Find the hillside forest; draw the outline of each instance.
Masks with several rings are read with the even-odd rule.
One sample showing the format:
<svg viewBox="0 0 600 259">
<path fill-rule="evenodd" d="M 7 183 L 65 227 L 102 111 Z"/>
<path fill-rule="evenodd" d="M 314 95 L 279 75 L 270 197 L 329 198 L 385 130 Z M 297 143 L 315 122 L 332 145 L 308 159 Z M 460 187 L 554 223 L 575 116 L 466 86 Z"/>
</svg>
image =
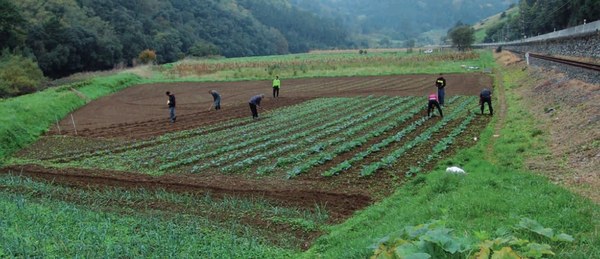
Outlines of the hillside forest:
<svg viewBox="0 0 600 259">
<path fill-rule="evenodd" d="M 231 57 L 274 55 L 305 52 L 315 49 L 337 49 L 383 47 L 386 40 L 416 42 L 418 46 L 432 43 L 419 40 L 419 34 L 430 30 L 445 31 L 461 21 L 469 23 L 506 9 L 513 1 L 503 0 L 495 1 L 485 0 L 451 1 L 447 0 L 397 1 L 385 0 L 374 2 L 365 0 L 325 1 L 301 0 L 132 0 L 128 1 L 108 0 L 0 0 L 0 98 L 25 94 L 38 90 L 47 81 L 80 72 L 106 70 L 118 67 L 129 67 L 148 60 L 140 59 L 142 52 L 155 54 L 150 61 L 161 64 L 172 62 L 188 57 L 224 56 Z M 488 40 L 498 38 L 501 33 L 508 40 L 524 33 L 545 32 L 577 24 L 585 16 L 591 22 L 600 15 L 600 2 L 596 0 L 522 0 L 517 4 L 521 11 L 515 16 L 506 17 L 503 22 L 489 30 Z M 363 39 L 381 38 L 374 46 Z"/>
<path fill-rule="evenodd" d="M 516 40 L 522 38 L 535 36 L 583 24 L 585 22 L 591 22 L 600 20 L 600 1 L 596 0 L 521 0 L 518 5 L 518 11 L 516 15 L 512 16 L 502 13 L 500 22 L 490 27 L 487 31 L 484 42 L 495 42 Z"/>
</svg>

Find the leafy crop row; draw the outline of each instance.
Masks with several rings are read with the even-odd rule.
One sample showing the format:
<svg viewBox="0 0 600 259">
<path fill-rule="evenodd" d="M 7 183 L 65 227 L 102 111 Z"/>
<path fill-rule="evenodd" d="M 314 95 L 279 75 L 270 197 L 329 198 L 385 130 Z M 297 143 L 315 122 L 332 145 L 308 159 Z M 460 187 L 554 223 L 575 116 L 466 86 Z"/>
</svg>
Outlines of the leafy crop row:
<svg viewBox="0 0 600 259">
<path fill-rule="evenodd" d="M 402 155 L 415 146 L 421 143 L 423 143 L 431 138 L 432 134 L 438 131 L 450 121 L 453 120 L 461 114 L 465 112 L 468 105 L 474 102 L 475 97 L 468 97 L 454 109 L 452 113 L 448 114 L 441 120 L 433 126 L 425 130 L 421 134 L 405 144 L 399 148 L 393 151 L 379 161 L 364 166 L 360 172 L 360 176 L 369 176 L 373 174 L 378 170 L 385 167 L 391 167 Z"/>
<path fill-rule="evenodd" d="M 453 129 L 451 133 L 447 136 L 443 138 L 432 148 L 432 152 L 428 154 L 425 158 L 418 162 L 418 166 L 411 167 L 405 174 L 410 175 L 417 173 L 421 171 L 423 166 L 427 164 L 434 159 L 439 158 L 441 153 L 449 148 L 452 144 L 455 138 L 466 130 L 468 126 L 475 117 L 475 113 L 469 113 L 461 123 L 460 125 Z"/>
<path fill-rule="evenodd" d="M 251 138 L 246 137 L 246 140 L 240 143 L 229 145 L 225 144 L 210 152 L 202 154 L 198 154 L 190 157 L 165 164 L 160 167 L 160 170 L 165 170 L 185 165 L 188 165 L 199 161 L 202 159 L 209 158 L 220 154 L 227 154 L 226 156 L 231 157 L 236 157 L 240 154 L 228 154 L 226 153 L 253 145 L 258 149 L 267 147 L 273 144 L 269 139 L 276 139 L 277 137 L 289 135 L 296 131 L 300 131 L 307 128 L 315 125 L 323 121 L 340 115 L 342 111 L 338 111 L 331 113 L 324 111 L 323 117 L 319 116 L 314 116 L 308 117 L 300 123 L 297 123 L 292 126 L 269 135 L 264 135 Z M 201 168 L 196 167 L 193 172 L 198 172 Z M 381 104 L 376 104 L 369 107 L 379 106 Z M 298 134 L 304 134 L 302 131 Z M 387 98 L 388 101 L 393 99 Z M 227 158 L 223 160 L 229 160 Z"/>
<path fill-rule="evenodd" d="M 268 144 L 268 146 L 290 142 L 300 141 L 300 145 L 304 145 L 312 143 L 319 139 L 329 136 L 354 125 L 359 125 L 373 117 L 384 112 L 390 108 L 405 102 L 408 98 L 395 98 L 393 102 L 381 106 L 377 109 L 368 109 L 360 110 L 354 113 L 351 113 L 335 121 L 299 132 L 290 136 L 283 136 L 278 139 L 273 139 L 262 145 Z M 253 164 L 249 162 L 259 161 L 256 159 L 250 159 L 243 163 L 237 163 L 233 166 L 224 167 L 221 171 L 229 171 Z M 251 153 L 258 150 L 258 148 L 254 148 L 253 150 L 245 150 L 245 153 Z M 268 151 L 271 154 L 280 154 L 280 153 Z M 238 157 L 238 154 L 232 154 L 231 157 Z M 370 111 L 366 114 L 360 114 L 366 111 Z M 258 156 L 266 157 L 266 156 L 258 154 Z"/>
</svg>

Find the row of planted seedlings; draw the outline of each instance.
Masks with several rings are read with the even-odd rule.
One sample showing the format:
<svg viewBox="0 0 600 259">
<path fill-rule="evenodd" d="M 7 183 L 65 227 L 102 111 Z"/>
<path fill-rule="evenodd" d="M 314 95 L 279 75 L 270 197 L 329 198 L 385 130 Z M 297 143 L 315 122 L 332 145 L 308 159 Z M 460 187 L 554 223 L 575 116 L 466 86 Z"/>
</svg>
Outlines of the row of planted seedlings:
<svg viewBox="0 0 600 259">
<path fill-rule="evenodd" d="M 392 102 L 381 103 L 373 105 L 380 105 L 376 108 L 370 108 L 354 111 L 346 110 L 343 114 L 344 116 L 323 125 L 316 125 L 301 132 L 276 139 L 271 140 L 272 144 L 260 149 L 254 149 L 243 150 L 247 154 L 253 154 L 250 156 L 239 156 L 233 153 L 228 160 L 229 164 L 222 166 L 220 171 L 230 172 L 247 169 L 259 163 L 285 154 L 292 151 L 304 148 L 312 150 L 324 148 L 325 143 L 345 141 L 343 138 L 337 137 L 339 133 L 352 128 L 367 126 L 372 118 L 376 117 L 380 114 L 384 114 L 392 107 L 412 105 L 408 102 L 409 98 L 406 97 L 402 98 L 391 98 Z M 316 145 L 311 145 L 315 143 L 320 143 Z M 260 173 L 266 173 L 264 170 Z M 280 145 L 286 143 L 288 145 Z"/>
<path fill-rule="evenodd" d="M 400 108 L 395 110 L 390 110 L 387 115 L 383 115 L 369 124 L 360 126 L 345 133 L 344 141 L 331 146 L 329 149 L 318 152 L 305 152 L 301 154 L 297 154 L 284 158 L 280 158 L 275 165 L 275 167 L 281 164 L 286 164 L 292 161 L 286 169 L 288 179 L 307 172 L 312 168 L 326 163 L 332 160 L 336 157 L 354 151 L 372 140 L 389 133 L 403 125 L 424 110 L 423 99 L 418 97 L 412 97 L 412 106 Z M 448 103 L 452 103 L 457 97 L 449 99 Z M 377 125 L 369 130 L 365 131 L 364 128 L 371 128 L 372 125 Z M 423 121 L 426 119 L 418 118 L 416 121 Z"/>
<path fill-rule="evenodd" d="M 359 102 L 360 99 L 355 99 L 349 109 L 335 109 L 331 111 L 323 111 L 330 117 L 324 117 L 324 115 L 317 115 L 311 118 L 302 118 L 307 124 L 302 126 L 302 129 L 292 134 L 283 134 L 276 138 L 272 138 L 265 142 L 257 146 L 241 150 L 237 153 L 228 154 L 219 158 L 214 159 L 207 163 L 194 168 L 200 170 L 213 166 L 221 167 L 221 171 L 232 171 L 238 169 L 243 169 L 254 162 L 266 159 L 270 155 L 280 154 L 302 146 L 302 142 L 310 138 L 312 142 L 321 137 L 325 136 L 360 122 L 378 112 L 382 112 L 389 105 L 396 105 L 407 100 L 404 98 L 396 98 L 382 97 L 368 102 Z M 230 165 L 223 166 L 226 162 L 231 162 Z M 252 155 L 248 159 L 247 155 Z M 362 106 L 357 104 L 363 103 Z"/>
<path fill-rule="evenodd" d="M 207 153 L 196 155 L 192 161 L 187 162 L 182 165 L 187 165 L 194 164 L 190 172 L 197 173 L 208 167 L 198 167 L 202 162 L 210 159 L 212 165 L 218 164 L 218 161 L 222 161 L 251 153 L 249 149 L 254 151 L 263 149 L 271 146 L 275 144 L 274 139 L 278 139 L 285 136 L 299 132 L 303 132 L 308 128 L 328 120 L 334 119 L 343 113 L 333 106 L 328 108 L 319 110 L 319 112 L 306 115 L 294 113 L 295 114 L 282 114 L 286 120 L 291 119 L 290 124 L 286 125 L 279 122 L 279 120 L 273 119 L 271 123 L 277 126 L 275 130 L 269 134 L 265 134 L 255 131 L 249 131 L 244 137 L 245 141 L 241 142 L 236 142 L 226 143 Z M 168 169 L 169 164 L 161 166 L 161 170 Z M 265 127 L 266 125 L 261 124 L 257 127 Z M 369 103 L 363 103 L 364 106 Z M 180 166 L 181 164 L 176 165 Z"/>
<path fill-rule="evenodd" d="M 344 171 L 351 169 L 355 164 L 361 164 L 363 160 L 372 155 L 381 151 L 381 150 L 388 149 L 395 143 L 399 143 L 404 140 L 406 136 L 414 132 L 428 120 L 424 117 L 414 121 L 410 124 L 406 126 L 396 133 L 373 144 L 364 150 L 355 154 L 355 155 L 350 158 L 345 160 L 330 168 L 322 173 L 323 176 L 333 176 L 339 174 Z M 459 97 L 457 96 L 453 96 L 448 100 L 447 104 L 450 105 L 454 103 Z"/>
<path fill-rule="evenodd" d="M 104 161 L 111 161 L 110 168 L 119 166 L 119 169 L 145 171 L 157 174 L 184 166 L 193 164 L 200 160 L 255 144 L 264 140 L 275 134 L 280 134 L 284 131 L 309 125 L 298 124 L 299 119 L 304 117 L 311 118 L 311 114 L 319 113 L 332 110 L 337 106 L 346 105 L 353 100 L 346 98 L 328 98 L 326 102 L 315 100 L 302 104 L 281 109 L 271 113 L 268 118 L 255 123 L 251 123 L 226 130 L 218 131 L 203 135 L 194 136 L 190 138 L 179 139 L 140 149 L 133 149 L 122 153 L 88 158 L 79 162 L 85 167 L 103 166 Z"/>
<path fill-rule="evenodd" d="M 425 166 L 429 163 L 434 159 L 440 158 L 442 153 L 443 152 L 450 148 L 457 136 L 463 133 L 469 126 L 475 117 L 475 113 L 469 113 L 460 124 L 456 127 L 446 136 L 438 141 L 433 147 L 427 156 L 420 159 L 415 166 L 411 166 L 405 174 L 408 176 L 421 172 Z"/>
<path fill-rule="evenodd" d="M 467 97 L 467 98 L 454 108 L 452 112 L 444 117 L 438 122 L 432 126 L 426 129 L 413 139 L 404 143 L 404 144 L 379 160 L 363 166 L 360 172 L 360 176 L 369 176 L 374 174 L 378 171 L 383 169 L 392 167 L 400 157 L 416 146 L 422 144 L 431 139 L 431 136 L 435 133 L 439 131 L 451 121 L 461 118 L 465 119 L 464 115 L 469 105 L 470 105 L 475 101 L 475 97 Z"/>
<path fill-rule="evenodd" d="M 276 170 L 287 171 L 288 177 L 292 177 L 307 171 L 314 166 L 325 163 L 337 155 L 347 152 L 371 139 L 381 135 L 403 123 L 410 118 L 423 109 L 421 98 L 409 97 L 410 100 L 403 105 L 395 106 L 391 106 L 382 112 L 376 112 L 370 115 L 367 120 L 361 123 L 345 129 L 336 134 L 332 134 L 326 139 L 302 149 L 298 149 L 287 154 L 281 154 L 272 164 L 258 167 L 256 172 L 260 174 L 271 173 Z M 317 139 L 309 139 L 314 141 Z"/>
<path fill-rule="evenodd" d="M 161 141 L 156 141 L 155 145 L 151 145 L 129 149 L 122 152 L 114 153 L 110 151 L 100 156 L 88 157 L 80 161 L 81 166 L 92 166 L 107 160 L 111 160 L 114 165 L 125 165 L 133 170 L 152 169 L 169 161 L 175 161 L 179 158 L 201 153 L 213 143 L 225 144 L 232 141 L 242 142 L 247 131 L 254 131 L 262 134 L 266 134 L 274 128 L 267 122 L 267 127 L 257 128 L 255 124 L 251 123 L 225 130 L 204 134 L 197 134 L 203 132 L 203 129 L 191 130 L 185 133 L 176 133 L 158 137 Z M 322 108 L 328 108 L 311 101 L 311 108 L 303 111 L 301 106 L 297 105 L 287 107 L 282 109 L 288 112 L 293 113 L 298 112 L 302 114 L 308 114 L 312 112 L 316 112 Z M 290 119 L 289 121 L 282 121 L 282 126 L 294 121 Z M 336 101 L 342 102 L 345 100 L 341 99 Z M 275 114 L 274 117 L 279 116 Z"/>
<path fill-rule="evenodd" d="M 235 119 L 208 126 L 195 129 L 176 132 L 172 133 L 168 133 L 162 136 L 145 140 L 138 140 L 118 143 L 92 152 L 83 152 L 75 151 L 61 154 L 45 159 L 55 163 L 67 163 L 71 161 L 84 159 L 89 157 L 110 155 L 125 152 L 130 150 L 134 150 L 165 144 L 170 144 L 177 140 L 182 140 L 186 143 L 189 138 L 198 137 L 202 137 L 208 133 L 225 129 L 238 128 L 243 131 L 243 127 L 235 127 L 238 126 L 242 126 L 252 121 L 244 117 L 243 119 Z M 303 109 L 299 106 L 300 104 L 289 106 L 277 110 L 283 112 L 296 112 L 296 110 Z M 331 107 L 336 104 L 330 103 Z"/>
<path fill-rule="evenodd" d="M 172 133 L 168 133 L 162 136 L 148 139 L 125 141 L 118 141 L 111 145 L 107 145 L 99 149 L 94 150 L 90 152 L 82 152 L 78 150 L 63 153 L 50 157 L 45 158 L 44 160 L 48 160 L 56 163 L 66 163 L 70 161 L 79 160 L 89 157 L 116 154 L 130 150 L 143 148 L 158 145 L 163 143 L 172 142 L 172 140 L 189 138 L 195 136 L 200 136 L 221 129 L 234 127 L 237 125 L 241 125 L 246 124 L 248 120 L 244 118 L 245 119 L 235 119 L 220 123 L 191 130 L 180 131 Z"/>
</svg>

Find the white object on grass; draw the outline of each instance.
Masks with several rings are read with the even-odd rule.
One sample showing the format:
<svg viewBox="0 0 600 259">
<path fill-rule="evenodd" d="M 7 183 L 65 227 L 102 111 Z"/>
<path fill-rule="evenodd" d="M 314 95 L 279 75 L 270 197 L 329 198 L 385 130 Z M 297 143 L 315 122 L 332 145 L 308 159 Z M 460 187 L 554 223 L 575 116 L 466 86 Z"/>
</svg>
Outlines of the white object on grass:
<svg viewBox="0 0 600 259">
<path fill-rule="evenodd" d="M 447 173 L 458 174 L 467 174 L 464 170 L 458 167 L 454 166 L 450 167 L 449 166 L 446 170 Z"/>
</svg>

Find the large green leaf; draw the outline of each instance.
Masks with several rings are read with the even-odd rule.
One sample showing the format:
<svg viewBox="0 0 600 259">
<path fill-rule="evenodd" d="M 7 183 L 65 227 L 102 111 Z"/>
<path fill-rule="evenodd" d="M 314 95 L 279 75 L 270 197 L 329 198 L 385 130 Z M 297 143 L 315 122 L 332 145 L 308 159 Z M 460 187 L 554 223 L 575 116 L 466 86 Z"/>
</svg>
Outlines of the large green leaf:
<svg viewBox="0 0 600 259">
<path fill-rule="evenodd" d="M 517 226 L 521 228 L 530 230 L 541 235 L 545 236 L 549 238 L 553 238 L 554 237 L 554 233 L 553 229 L 549 228 L 544 228 L 541 224 L 534 220 L 527 218 L 523 218 L 519 223 Z"/>
<path fill-rule="evenodd" d="M 525 255 L 531 257 L 537 258 L 541 258 L 545 255 L 555 255 L 551 250 L 551 246 L 546 244 L 531 243 L 527 245 L 527 252 L 525 252 Z"/>
<path fill-rule="evenodd" d="M 511 247 L 503 247 L 502 249 L 498 251 L 494 251 L 494 252 L 491 258 L 494 259 L 521 259 L 522 257 L 517 254 Z"/>
<path fill-rule="evenodd" d="M 573 242 L 575 239 L 570 235 L 563 233 L 560 234 L 555 236 L 553 239 L 557 241 L 568 242 Z"/>
</svg>

